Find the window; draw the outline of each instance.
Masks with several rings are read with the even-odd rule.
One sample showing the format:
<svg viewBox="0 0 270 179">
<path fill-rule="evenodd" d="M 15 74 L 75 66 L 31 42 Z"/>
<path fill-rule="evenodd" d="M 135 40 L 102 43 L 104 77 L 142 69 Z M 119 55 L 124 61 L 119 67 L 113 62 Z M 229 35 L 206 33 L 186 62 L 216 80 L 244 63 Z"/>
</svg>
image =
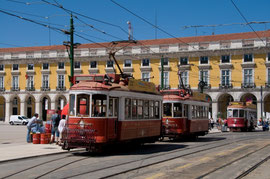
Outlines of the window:
<svg viewBox="0 0 270 179">
<path fill-rule="evenodd" d="M 135 119 L 137 118 L 137 100 L 136 99 L 132 99 L 132 118 Z"/>
<path fill-rule="evenodd" d="M 109 117 L 117 117 L 118 113 L 118 99 L 116 98 L 111 98 L 110 96 L 109 103 L 109 115 L 108 113 Z"/>
<path fill-rule="evenodd" d="M 27 87 L 29 88 L 33 88 L 34 86 L 34 77 L 32 76 L 28 76 L 27 83 Z"/>
<path fill-rule="evenodd" d="M 4 65 L 2 64 L 0 64 L 0 71 L 4 71 Z"/>
<path fill-rule="evenodd" d="M 148 82 L 150 81 L 150 73 L 142 73 L 142 80 Z"/>
<path fill-rule="evenodd" d="M 107 98 L 107 96 L 106 95 L 96 94 L 92 96 L 92 117 L 105 117 L 106 115 Z"/>
<path fill-rule="evenodd" d="M 48 70 L 49 68 L 49 63 L 43 63 L 42 68 L 43 66 L 43 70 Z"/>
<path fill-rule="evenodd" d="M 169 72 L 164 72 L 163 75 L 163 82 L 164 88 L 169 88 Z M 160 86 L 161 84 L 162 80 L 161 82 L 162 78 L 160 76 Z"/>
<path fill-rule="evenodd" d="M 270 62 L 270 53 L 268 53 L 267 57 L 267 61 Z"/>
<path fill-rule="evenodd" d="M 221 58 L 221 63 L 230 63 L 230 55 L 222 55 Z"/>
<path fill-rule="evenodd" d="M 174 103 L 173 112 L 174 112 L 174 116 L 172 117 L 182 117 L 182 104 L 180 103 Z"/>
<path fill-rule="evenodd" d="M 107 61 L 107 68 L 113 68 L 114 62 L 112 61 Z"/>
<path fill-rule="evenodd" d="M 151 65 L 150 64 L 150 63 L 149 59 L 143 59 L 142 61 L 142 65 L 143 67 Z"/>
<path fill-rule="evenodd" d="M 180 60 L 180 65 L 188 65 L 188 57 L 181 57 Z"/>
<path fill-rule="evenodd" d="M 65 84 L 64 86 L 64 75 L 58 75 L 58 88 L 64 88 Z"/>
<path fill-rule="evenodd" d="M 89 106 L 90 102 L 89 103 L 90 99 L 90 96 L 86 94 L 81 94 L 77 95 L 77 111 L 76 109 L 77 115 L 81 116 L 85 116 L 89 115 L 89 108 L 90 110 Z"/>
<path fill-rule="evenodd" d="M 239 110 L 239 117 L 244 117 L 244 110 Z"/>
<path fill-rule="evenodd" d="M 149 101 L 145 100 L 143 106 L 143 115 L 145 119 L 148 119 L 149 117 Z"/>
<path fill-rule="evenodd" d="M 137 111 L 137 115 L 139 116 L 136 116 L 140 119 L 143 118 L 143 101 L 142 100 L 138 100 Z"/>
<path fill-rule="evenodd" d="M 34 70 L 34 64 L 28 64 L 28 70 Z"/>
<path fill-rule="evenodd" d="M 163 58 L 163 66 L 169 66 L 169 59 L 167 58 Z M 161 61 L 160 64 L 161 66 Z"/>
<path fill-rule="evenodd" d="M 64 62 L 58 62 L 58 69 L 64 69 Z"/>
<path fill-rule="evenodd" d="M 238 117 L 238 109 L 234 109 L 236 110 L 233 110 L 233 117 Z"/>
<path fill-rule="evenodd" d="M 253 62 L 253 55 L 251 54 L 244 54 L 244 62 Z"/>
<path fill-rule="evenodd" d="M 155 102 L 154 106 L 155 104 L 154 108 L 154 112 L 155 118 L 160 118 L 160 111 L 159 113 L 160 109 L 160 102 L 159 101 L 155 101 Z"/>
<path fill-rule="evenodd" d="M 200 64 L 208 64 L 208 56 L 201 56 L 200 59 Z"/>
<path fill-rule="evenodd" d="M 3 89 L 4 87 L 4 77 L 2 76 L 0 76 L 0 89 Z"/>
<path fill-rule="evenodd" d="M 126 119 L 130 119 L 131 117 L 131 99 L 126 98 L 125 101 L 125 117 Z"/>
<path fill-rule="evenodd" d="M 244 83 L 245 85 L 250 84 L 254 83 L 253 82 L 253 69 L 244 69 Z"/>
<path fill-rule="evenodd" d="M 268 76 L 267 81 L 268 79 L 267 83 L 269 86 L 270 82 L 270 68 L 268 68 Z"/>
<path fill-rule="evenodd" d="M 15 71 L 19 70 L 19 65 L 17 64 L 13 64 L 13 66 L 12 70 Z"/>
<path fill-rule="evenodd" d="M 198 79 L 204 81 L 207 86 L 208 84 L 208 78 L 209 80 L 208 75 L 209 77 L 208 71 L 206 71 L 202 70 L 201 72 L 200 70 L 200 79 Z"/>
<path fill-rule="evenodd" d="M 152 118 L 150 119 L 154 118 L 154 103 L 155 102 L 151 101 L 149 103 L 149 118 Z"/>
<path fill-rule="evenodd" d="M 18 89 L 19 85 L 19 81 L 17 80 L 19 80 L 19 76 L 13 76 L 12 79 L 12 86 L 14 89 Z"/>
<path fill-rule="evenodd" d="M 186 104 L 184 104 L 184 116 L 182 117 L 188 117 L 188 105 Z"/>
<path fill-rule="evenodd" d="M 224 86 L 228 86 L 230 83 L 230 70 L 221 70 L 221 85 Z"/>
<path fill-rule="evenodd" d="M 188 81 L 188 71 L 182 71 L 184 72 L 180 72 L 182 81 L 185 86 L 187 86 L 189 84 Z M 180 85 L 181 85 L 181 84 L 180 83 Z"/>
<path fill-rule="evenodd" d="M 43 75 L 42 78 L 42 87 L 44 88 L 48 88 L 49 86 L 49 76 L 47 75 Z"/>
<path fill-rule="evenodd" d="M 132 65 L 132 61 L 129 59 L 128 59 L 124 61 L 124 67 L 131 67 Z"/>
<path fill-rule="evenodd" d="M 80 62 L 76 61 L 74 64 L 74 68 L 76 69 L 80 69 L 81 65 Z"/>
<path fill-rule="evenodd" d="M 164 103 L 163 106 L 164 116 L 168 117 L 172 117 L 172 103 Z"/>
<path fill-rule="evenodd" d="M 97 61 L 91 61 L 90 64 L 90 68 L 97 68 Z"/>
<path fill-rule="evenodd" d="M 71 94 L 73 95 L 70 95 L 69 109 L 69 113 L 70 115 L 74 115 L 75 113 L 75 95 Z"/>
</svg>

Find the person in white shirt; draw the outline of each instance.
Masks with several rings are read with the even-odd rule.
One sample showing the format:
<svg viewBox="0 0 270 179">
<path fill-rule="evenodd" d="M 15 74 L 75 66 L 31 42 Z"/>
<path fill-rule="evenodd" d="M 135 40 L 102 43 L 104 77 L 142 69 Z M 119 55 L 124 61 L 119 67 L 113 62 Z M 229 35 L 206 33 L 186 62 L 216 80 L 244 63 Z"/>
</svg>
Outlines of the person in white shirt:
<svg viewBox="0 0 270 179">
<path fill-rule="evenodd" d="M 58 128 L 60 135 L 60 141 L 62 140 L 63 132 L 65 128 L 66 120 L 66 116 L 64 115 L 62 115 L 62 119 L 60 120 Z M 61 142 L 58 143 L 60 144 Z"/>
<path fill-rule="evenodd" d="M 30 120 L 27 125 L 27 131 L 28 129 L 27 134 L 27 138 L 26 139 L 29 144 L 31 142 L 30 137 L 30 133 L 32 128 L 36 126 L 38 115 L 36 112 L 34 115 Z"/>
</svg>

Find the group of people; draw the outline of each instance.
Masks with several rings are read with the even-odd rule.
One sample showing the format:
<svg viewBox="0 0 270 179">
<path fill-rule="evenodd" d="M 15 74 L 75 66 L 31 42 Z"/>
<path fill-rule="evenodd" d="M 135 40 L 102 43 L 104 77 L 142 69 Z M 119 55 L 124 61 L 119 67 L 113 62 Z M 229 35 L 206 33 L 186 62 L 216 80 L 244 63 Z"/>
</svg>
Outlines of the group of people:
<svg viewBox="0 0 270 179">
<path fill-rule="evenodd" d="M 227 128 L 227 119 L 218 118 L 220 119 L 216 120 L 212 119 L 214 118 L 210 118 L 209 121 L 209 129 L 213 129 L 215 125 L 216 126 L 218 127 L 219 126 L 226 126 Z"/>
<path fill-rule="evenodd" d="M 51 136 L 50 143 L 52 143 L 56 142 L 56 144 L 60 144 L 61 141 L 59 140 L 62 138 L 62 134 L 64 130 L 66 121 L 65 118 L 67 117 L 64 115 L 62 115 L 62 120 L 58 110 L 54 112 L 54 113 L 51 117 L 50 121 L 51 127 Z M 31 142 L 30 136 L 31 132 L 36 133 L 43 133 L 45 132 L 45 128 L 43 125 L 43 121 L 39 119 L 38 118 L 39 115 L 36 113 L 34 115 L 29 121 L 27 125 L 27 139 L 26 139 L 28 143 Z"/>
</svg>

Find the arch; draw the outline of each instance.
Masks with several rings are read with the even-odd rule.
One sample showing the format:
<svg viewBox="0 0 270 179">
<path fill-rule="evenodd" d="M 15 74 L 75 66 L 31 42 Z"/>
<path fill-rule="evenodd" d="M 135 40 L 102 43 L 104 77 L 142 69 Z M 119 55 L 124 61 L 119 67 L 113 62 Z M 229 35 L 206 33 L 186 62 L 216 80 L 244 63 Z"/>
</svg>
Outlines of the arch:
<svg viewBox="0 0 270 179">
<path fill-rule="evenodd" d="M 35 100 L 34 96 L 30 95 L 26 97 L 25 100 L 25 107 L 24 111 L 26 111 L 26 113 L 25 113 L 28 118 L 30 118 L 34 115 L 35 111 Z"/>
<path fill-rule="evenodd" d="M 51 98 L 47 95 L 43 95 L 45 96 L 41 96 L 40 101 L 41 99 L 40 103 L 41 101 L 41 111 L 40 109 L 41 113 L 40 118 L 44 121 L 48 120 L 47 119 L 47 110 L 50 110 L 51 108 Z"/>
<path fill-rule="evenodd" d="M 4 96 L 0 96 L 0 121 L 5 121 L 5 113 L 6 105 L 5 107 L 6 100 Z"/>
<path fill-rule="evenodd" d="M 227 108 L 230 102 L 234 101 L 234 99 L 232 95 L 227 93 L 223 93 L 222 95 L 219 95 L 219 97 L 217 101 L 218 103 L 218 117 L 223 118 L 223 119 L 227 118 Z"/>
<path fill-rule="evenodd" d="M 57 97 L 56 95 L 55 102 L 55 109 L 60 110 L 62 110 L 67 103 L 67 100 L 65 96 L 63 95 L 58 95 Z"/>
<path fill-rule="evenodd" d="M 264 106 L 264 109 L 263 107 L 264 110 L 264 114 L 265 112 L 264 116 L 270 119 L 270 94 L 267 94 L 264 98 L 263 102 Z"/>
<path fill-rule="evenodd" d="M 20 106 L 21 100 L 19 96 L 15 95 L 13 95 L 12 97 L 11 95 L 10 102 L 11 102 L 10 109 L 8 109 L 12 112 L 9 114 L 14 115 L 19 115 L 20 113 Z"/>
<path fill-rule="evenodd" d="M 243 102 L 249 102 L 253 104 L 257 105 L 257 98 L 254 94 L 250 93 L 246 93 L 242 94 L 242 96 L 240 97 L 240 101 Z"/>
</svg>

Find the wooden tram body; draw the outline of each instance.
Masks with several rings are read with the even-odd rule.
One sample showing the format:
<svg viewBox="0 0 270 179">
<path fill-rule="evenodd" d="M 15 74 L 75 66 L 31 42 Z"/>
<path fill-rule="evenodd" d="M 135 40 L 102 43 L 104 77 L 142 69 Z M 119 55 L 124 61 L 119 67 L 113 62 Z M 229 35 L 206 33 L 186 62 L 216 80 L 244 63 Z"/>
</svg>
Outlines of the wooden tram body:
<svg viewBox="0 0 270 179">
<path fill-rule="evenodd" d="M 146 82 L 132 79 L 125 79 L 125 81 L 120 81 L 120 75 L 111 74 L 109 75 L 81 75 L 75 76 L 76 84 L 72 86 L 70 90 L 69 113 L 69 117 L 63 137 L 63 149 L 81 148 L 81 147 L 91 151 L 98 151 L 107 145 L 122 142 L 136 142 L 141 143 L 150 142 L 154 142 L 159 139 L 161 132 L 161 115 L 162 97 L 155 87 L 153 83 Z"/>
<path fill-rule="evenodd" d="M 175 90 L 165 90 L 161 91 L 163 98 L 163 108 L 162 129 L 162 133 L 164 137 L 168 137 L 174 139 L 184 137 L 193 137 L 202 136 L 207 134 L 209 129 L 209 121 L 208 117 L 209 103 L 205 101 L 206 95 L 199 93 L 191 93 L 190 89 L 189 91 L 181 89 Z"/>
<path fill-rule="evenodd" d="M 231 102 L 229 106 L 227 108 L 227 124 L 230 131 L 250 131 L 254 130 L 257 125 L 257 114 L 256 105 L 252 104 L 247 104 L 240 102 Z"/>
</svg>

